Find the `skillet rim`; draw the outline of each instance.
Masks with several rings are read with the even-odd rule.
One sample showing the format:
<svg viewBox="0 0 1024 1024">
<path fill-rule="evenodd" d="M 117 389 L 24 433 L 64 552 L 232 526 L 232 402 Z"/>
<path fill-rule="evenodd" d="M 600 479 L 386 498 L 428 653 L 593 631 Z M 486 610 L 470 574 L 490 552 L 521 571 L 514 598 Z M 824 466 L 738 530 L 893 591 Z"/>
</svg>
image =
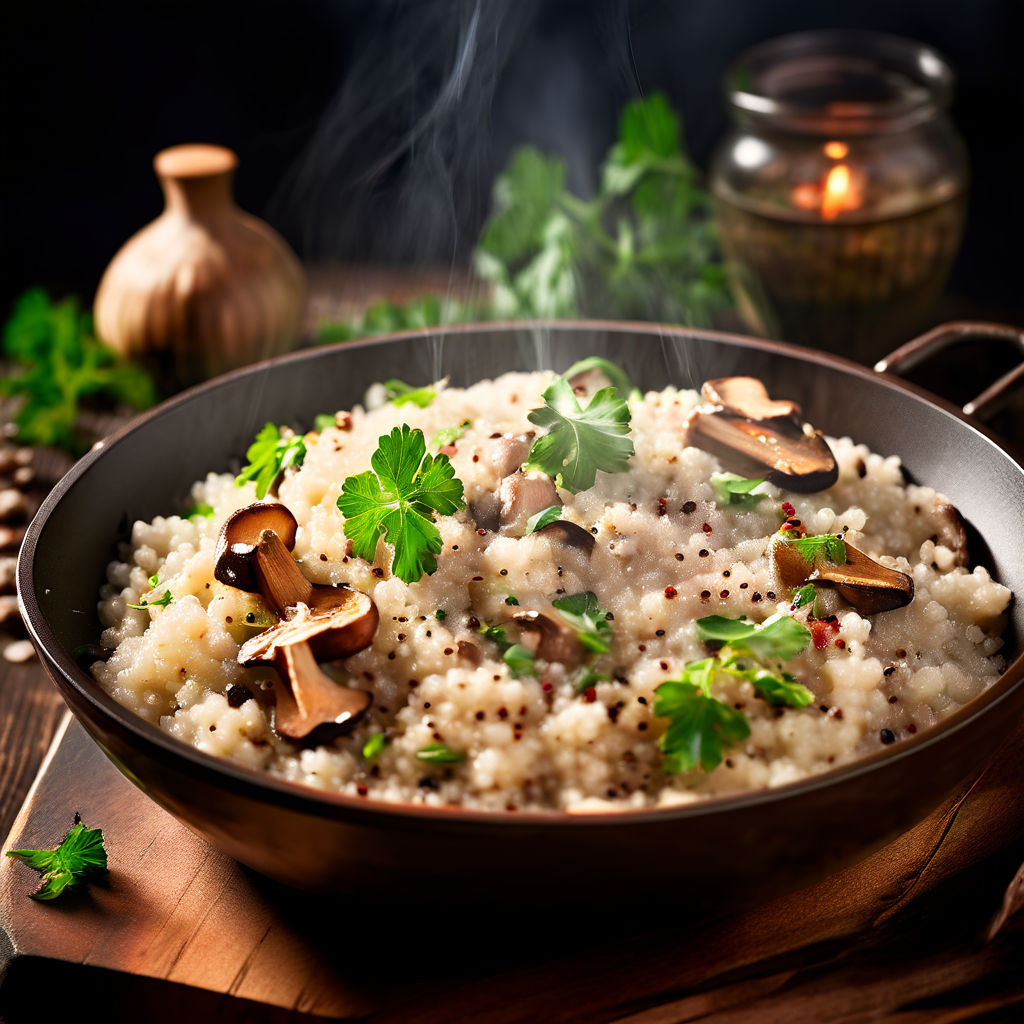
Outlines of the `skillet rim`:
<svg viewBox="0 0 1024 1024">
<path fill-rule="evenodd" d="M 711 797 L 679 805 L 602 812 L 536 811 L 487 811 L 450 805 L 439 806 L 383 801 L 314 789 L 198 750 L 129 711 L 100 689 L 59 643 L 36 600 L 34 580 L 35 553 L 46 522 L 67 493 L 95 462 L 146 424 L 205 393 L 213 393 L 237 379 L 287 363 L 323 358 L 323 353 L 384 347 L 398 340 L 483 332 L 552 330 L 566 332 L 588 331 L 694 337 L 731 347 L 751 348 L 839 371 L 902 392 L 949 415 L 997 449 L 1021 475 L 1024 468 L 993 433 L 949 401 L 911 383 L 832 354 L 780 342 L 733 333 L 648 322 L 592 320 L 532 320 L 461 324 L 402 331 L 378 337 L 301 349 L 237 369 L 190 388 L 137 415 L 76 462 L 47 495 L 27 529 L 17 560 L 17 593 L 22 616 L 34 645 L 59 689 L 65 685 L 148 757 L 182 761 L 181 770 L 207 777 L 215 787 L 302 813 L 356 824 L 393 819 L 462 829 L 543 827 L 564 830 L 662 824 L 741 811 L 747 807 L 795 799 L 805 794 L 851 781 L 886 765 L 899 763 L 940 742 L 1004 703 L 1024 679 L 1024 650 L 1014 659 L 991 686 L 938 724 L 896 744 L 826 772 L 779 786 Z M 72 709 L 93 738 L 92 722 Z"/>
</svg>

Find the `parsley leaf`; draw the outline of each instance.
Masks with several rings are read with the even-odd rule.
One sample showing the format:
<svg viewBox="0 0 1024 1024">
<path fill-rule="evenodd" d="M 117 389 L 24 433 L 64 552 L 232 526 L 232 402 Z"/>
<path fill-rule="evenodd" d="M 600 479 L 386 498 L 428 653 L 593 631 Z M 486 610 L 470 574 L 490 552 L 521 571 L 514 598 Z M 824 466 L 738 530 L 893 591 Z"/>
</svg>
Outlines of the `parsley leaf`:
<svg viewBox="0 0 1024 1024">
<path fill-rule="evenodd" d="M 420 408 L 425 408 L 432 404 L 437 396 L 437 391 L 432 385 L 419 388 L 414 388 L 408 384 L 398 379 L 389 379 L 383 383 L 388 399 L 397 407 L 407 404 L 413 404 Z"/>
<path fill-rule="evenodd" d="M 464 507 L 463 484 L 454 475 L 454 469 L 446 455 L 427 455 L 423 432 L 403 424 L 380 438 L 378 447 L 371 457 L 371 470 L 346 478 L 336 504 L 345 518 L 345 532 L 357 556 L 372 562 L 381 536 L 394 550 L 392 573 L 407 583 L 412 583 L 437 569 L 435 556 L 442 548 L 440 532 L 434 522 L 434 514 L 449 515 Z"/>
<path fill-rule="evenodd" d="M 383 733 L 375 733 L 369 737 L 362 747 L 361 753 L 364 760 L 371 763 L 377 759 L 388 743 L 387 739 Z"/>
<path fill-rule="evenodd" d="M 466 761 L 466 756 L 464 752 L 454 750 L 439 742 L 434 742 L 416 752 L 416 757 L 422 761 L 440 764 L 452 764 Z"/>
<path fill-rule="evenodd" d="M 91 314 L 80 311 L 78 300 L 73 297 L 54 304 L 40 288 L 20 296 L 3 331 L 3 355 L 15 365 L 0 381 L 0 395 L 19 399 L 13 418 L 20 443 L 58 445 L 78 454 L 87 447 L 75 428 L 81 402 L 87 395 L 100 394 L 142 410 L 154 404 L 158 396 L 152 378 L 139 367 L 118 359 L 114 352 L 95 337 Z"/>
<path fill-rule="evenodd" d="M 792 547 L 810 564 L 823 558 L 837 565 L 845 564 L 847 560 L 845 542 L 841 536 L 830 534 L 819 536 L 790 537 L 783 533 L 779 535 L 783 542 Z"/>
<path fill-rule="evenodd" d="M 88 829 L 81 821 L 80 815 L 76 814 L 73 825 L 56 849 L 24 849 L 7 851 L 7 856 L 20 860 L 41 873 L 40 887 L 29 896 L 39 900 L 54 900 L 68 888 L 73 887 L 85 880 L 106 870 L 107 860 L 101 829 Z"/>
<path fill-rule="evenodd" d="M 751 682 L 758 694 L 772 706 L 804 707 L 810 704 L 814 698 L 813 693 L 801 684 L 789 673 L 776 673 L 766 668 L 758 667 L 745 670 L 742 675 Z M 727 671 L 734 672 L 730 667 Z"/>
<path fill-rule="evenodd" d="M 447 615 L 446 610 L 439 608 L 436 609 L 434 614 L 437 621 L 442 622 L 446 619 Z"/>
<path fill-rule="evenodd" d="M 814 601 L 816 597 L 816 589 L 813 583 L 807 583 L 799 588 L 793 596 L 792 605 L 794 610 Z"/>
<path fill-rule="evenodd" d="M 556 505 L 548 507 L 528 518 L 526 526 L 527 533 L 536 532 L 553 522 L 561 518 L 562 510 L 562 506 Z"/>
<path fill-rule="evenodd" d="M 773 660 L 784 661 L 794 657 L 804 649 L 811 638 L 810 630 L 794 619 L 780 613 L 758 624 L 744 618 L 732 619 L 717 615 L 707 616 L 695 622 L 699 640 L 716 641 L 728 646 L 731 652 L 741 656 L 745 654 L 760 660 Z"/>
<path fill-rule="evenodd" d="M 255 481 L 257 498 L 263 500 L 279 474 L 291 466 L 300 466 L 305 458 L 306 450 L 304 438 L 300 435 L 284 437 L 280 428 L 269 421 L 256 436 L 246 453 L 248 463 L 235 479 L 236 486 L 243 486 L 246 482 Z"/>
<path fill-rule="evenodd" d="M 607 653 L 610 649 L 609 643 L 611 635 L 607 612 L 598 606 L 596 595 L 592 592 L 589 591 L 553 600 L 551 605 L 559 611 L 564 619 L 577 630 L 580 641 L 587 651 L 597 654 Z"/>
<path fill-rule="evenodd" d="M 523 675 L 535 674 L 535 654 L 522 644 L 512 644 L 503 652 L 503 659 L 508 666 L 513 677 L 517 678 Z"/>
<path fill-rule="evenodd" d="M 450 445 L 464 436 L 466 429 L 470 427 L 472 423 L 468 420 L 464 420 L 460 425 L 453 427 L 443 428 L 437 431 L 431 440 L 429 446 L 430 451 L 436 453 L 443 447 Z"/>
<path fill-rule="evenodd" d="M 511 595 L 506 596 L 504 603 L 510 606 L 519 606 L 519 600 L 515 596 L 510 594 Z"/>
<path fill-rule="evenodd" d="M 573 493 L 593 487 L 598 469 L 610 473 L 627 471 L 628 460 L 634 453 L 633 442 L 626 436 L 630 429 L 630 411 L 614 387 L 603 388 L 596 392 L 586 408 L 582 408 L 570 385 L 560 376 L 542 393 L 546 406 L 530 411 L 528 420 L 550 431 L 536 440 L 531 447 L 526 468 L 547 473 L 559 485 Z"/>
<path fill-rule="evenodd" d="M 721 506 L 735 506 L 745 510 L 755 507 L 766 495 L 753 493 L 756 488 L 765 482 L 765 478 L 757 479 L 746 478 L 732 473 L 716 473 L 711 475 L 710 480 L 716 503 Z"/>
<path fill-rule="evenodd" d="M 199 502 L 183 510 L 182 517 L 194 522 L 203 519 L 213 518 L 215 514 L 214 508 L 209 504 L 205 502 Z"/>
<path fill-rule="evenodd" d="M 687 663 L 680 679 L 662 683 L 655 691 L 654 715 L 669 718 L 669 725 L 659 740 L 659 745 L 665 756 L 665 770 L 672 774 L 690 770 L 698 766 L 705 771 L 711 771 L 721 763 L 725 746 L 749 737 L 750 729 L 745 715 L 711 695 L 710 690 L 716 665 L 713 658 Z"/>
<path fill-rule="evenodd" d="M 496 625 L 488 626 L 484 625 L 477 630 L 479 634 L 492 641 L 498 645 L 500 650 L 504 653 L 511 645 L 507 638 L 506 632 L 504 628 Z"/>
<path fill-rule="evenodd" d="M 145 600 L 137 604 L 128 604 L 127 607 L 140 610 L 146 609 L 150 607 L 158 607 L 165 608 L 174 601 L 174 597 L 170 593 L 169 589 L 165 589 L 164 593 L 158 600 Z M 151 579 L 150 584 L 155 587 Z"/>
</svg>

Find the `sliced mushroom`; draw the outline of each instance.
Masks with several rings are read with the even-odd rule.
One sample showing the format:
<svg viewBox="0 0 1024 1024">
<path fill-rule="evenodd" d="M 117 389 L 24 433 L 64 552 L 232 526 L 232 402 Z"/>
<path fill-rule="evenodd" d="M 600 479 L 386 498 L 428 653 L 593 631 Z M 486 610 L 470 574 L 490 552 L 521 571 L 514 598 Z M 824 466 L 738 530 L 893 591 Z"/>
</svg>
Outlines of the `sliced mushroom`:
<svg viewBox="0 0 1024 1024">
<path fill-rule="evenodd" d="M 589 556 L 593 551 L 595 544 L 595 538 L 591 533 L 579 525 L 568 520 L 559 519 L 548 524 L 536 531 L 536 535 L 548 538 L 554 543 L 567 547 L 573 548 Z"/>
<path fill-rule="evenodd" d="M 769 551 L 772 569 L 780 583 L 792 590 L 806 582 L 830 586 L 861 615 L 871 615 L 900 608 L 910 603 L 914 594 L 914 580 L 906 574 L 878 563 L 846 541 L 846 562 L 840 565 L 824 559 L 816 560 L 813 565 L 807 562 L 795 548 L 780 538 L 775 538 Z"/>
<path fill-rule="evenodd" d="M 514 535 L 525 534 L 527 521 L 532 516 L 552 506 L 562 504 L 554 484 L 550 477 L 545 474 L 516 472 L 504 478 L 501 482 L 499 489 L 501 504 L 499 519 L 502 532 Z"/>
<path fill-rule="evenodd" d="M 315 731 L 323 737 L 325 727 L 334 729 L 352 724 L 370 705 L 371 694 L 337 683 L 319 668 L 315 659 L 332 660 L 356 653 L 371 642 L 380 619 L 371 597 L 346 586 L 334 587 L 315 585 L 305 579 L 275 527 L 279 525 L 293 544 L 295 539 L 294 518 L 287 509 L 274 503 L 260 503 L 238 511 L 226 523 L 219 538 L 216 577 L 223 582 L 234 578 L 236 588 L 259 593 L 282 618 L 276 625 L 247 641 L 238 652 L 240 664 L 273 663 L 288 684 L 288 693 L 278 696 L 274 727 L 282 736 L 297 740 L 307 739 Z"/>
<path fill-rule="evenodd" d="M 541 659 L 562 664 L 569 668 L 577 667 L 585 661 L 586 652 L 575 630 L 563 623 L 541 612 L 532 610 L 522 610 L 511 616 L 519 627 L 521 643 Z"/>
<path fill-rule="evenodd" d="M 826 489 L 838 479 L 838 467 L 833 454 L 822 434 L 799 420 L 799 408 L 792 402 L 771 400 L 760 380 L 748 377 L 710 379 L 701 389 L 705 402 L 693 411 L 688 418 L 686 442 L 712 452 L 734 471 L 750 475 L 765 473 L 771 482 L 797 492 L 811 492 Z"/>
<path fill-rule="evenodd" d="M 488 439 L 487 459 L 499 479 L 515 472 L 526 461 L 532 441 L 535 435 L 533 431 L 515 435 L 507 433 Z"/>
<path fill-rule="evenodd" d="M 464 660 L 475 666 L 481 665 L 482 659 L 482 652 L 478 644 L 471 640 L 458 640 L 457 643 L 458 654 L 459 658 Z"/>
<path fill-rule="evenodd" d="M 944 546 L 954 553 L 954 565 L 961 567 L 970 567 L 966 528 L 964 521 L 955 507 L 947 502 L 937 506 L 934 512 L 934 516 L 938 521 L 938 528 L 936 532 L 935 542 Z"/>
</svg>

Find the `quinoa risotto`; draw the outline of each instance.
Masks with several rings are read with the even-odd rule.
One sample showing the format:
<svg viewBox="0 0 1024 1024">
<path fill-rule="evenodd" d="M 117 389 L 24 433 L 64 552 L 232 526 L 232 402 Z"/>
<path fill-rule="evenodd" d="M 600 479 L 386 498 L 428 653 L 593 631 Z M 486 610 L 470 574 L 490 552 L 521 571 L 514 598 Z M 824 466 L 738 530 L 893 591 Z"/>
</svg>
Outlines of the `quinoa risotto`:
<svg viewBox="0 0 1024 1024">
<path fill-rule="evenodd" d="M 273 666 L 241 666 L 239 648 L 277 621 L 264 599 L 214 579 L 218 535 L 234 512 L 257 501 L 257 483 L 215 473 L 191 487 L 192 509 L 135 524 L 101 592 L 102 643 L 111 653 L 90 667 L 99 685 L 123 705 L 198 750 L 311 787 L 381 800 L 488 809 L 594 812 L 672 804 L 792 782 L 855 759 L 929 727 L 986 689 L 1002 672 L 1000 633 L 1011 594 L 981 567 L 966 567 L 955 511 L 934 489 L 905 482 L 897 456 L 876 454 L 846 438 L 827 439 L 839 470 L 836 482 L 815 494 L 744 482 L 733 501 L 717 476 L 730 468 L 708 450 L 685 443 L 699 393 L 672 389 L 629 397 L 629 437 L 635 450 L 624 472 L 597 472 L 593 485 L 574 493 L 541 471 L 520 468 L 541 430 L 529 418 L 557 377 L 544 373 L 513 373 L 463 389 L 437 384 L 422 402 L 387 400 L 380 385 L 358 406 L 304 437 L 305 456 L 279 474 L 273 500 L 288 507 L 298 524 L 291 557 L 313 584 L 346 585 L 371 596 L 380 620 L 369 646 L 326 667 L 335 679 L 372 694 L 370 706 L 345 729 L 293 742 L 275 731 L 275 695 L 285 683 Z M 433 517 L 441 536 L 435 570 L 406 583 L 382 539 L 372 560 L 355 554 L 338 501 L 347 479 L 367 471 L 381 438 L 404 423 L 448 455 L 466 507 Z M 867 615 L 826 587 L 784 587 L 770 551 L 787 529 L 809 537 L 833 536 L 912 581 L 913 599 L 900 607 Z M 758 657 L 758 647 L 714 644 L 697 621 L 779 622 L 808 638 L 799 650 Z M 537 530 L 538 514 L 551 507 L 560 526 Z M 683 743 L 673 756 L 671 729 Z"/>
</svg>

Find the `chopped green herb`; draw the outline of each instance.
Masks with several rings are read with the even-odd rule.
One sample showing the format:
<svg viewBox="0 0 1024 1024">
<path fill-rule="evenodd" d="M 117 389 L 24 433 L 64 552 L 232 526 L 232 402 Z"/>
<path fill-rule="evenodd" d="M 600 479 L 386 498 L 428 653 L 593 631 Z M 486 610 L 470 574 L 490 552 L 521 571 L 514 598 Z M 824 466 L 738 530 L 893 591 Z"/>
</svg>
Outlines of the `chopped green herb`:
<svg viewBox="0 0 1024 1024">
<path fill-rule="evenodd" d="M 589 591 L 554 600 L 551 605 L 560 612 L 565 620 L 576 629 L 580 640 L 586 650 L 596 654 L 607 653 L 610 649 L 609 643 L 611 635 L 607 612 L 598 606 L 596 595 L 592 592 Z"/>
<path fill-rule="evenodd" d="M 794 595 L 792 602 L 793 607 L 796 609 L 814 601 L 816 596 L 816 589 L 813 583 L 807 583 L 799 588 Z"/>
<path fill-rule="evenodd" d="M 787 673 L 776 673 L 769 669 L 761 667 L 742 670 L 738 670 L 727 664 L 722 667 L 732 674 L 739 675 L 751 682 L 758 694 L 772 706 L 806 707 L 814 698 L 813 693 L 795 680 L 793 676 Z"/>
<path fill-rule="evenodd" d="M 159 584 L 159 578 L 158 574 L 154 574 L 148 578 L 149 587 L 154 588 Z"/>
<path fill-rule="evenodd" d="M 547 508 L 528 518 L 526 527 L 528 533 L 536 532 L 551 523 L 560 519 L 562 512 L 562 506 L 556 505 Z"/>
<path fill-rule="evenodd" d="M 398 379 L 391 379 L 384 382 L 387 398 L 397 407 L 407 404 L 413 404 L 420 408 L 425 408 L 431 405 L 437 396 L 437 390 L 432 386 L 427 386 L 415 388 Z"/>
<path fill-rule="evenodd" d="M 416 752 L 415 756 L 420 760 L 427 762 L 441 764 L 452 764 L 466 761 L 466 754 L 460 751 L 456 751 L 439 742 L 434 742 Z"/>
<path fill-rule="evenodd" d="M 730 652 L 737 655 L 749 655 L 761 661 L 771 660 L 784 661 L 796 656 L 804 649 L 811 638 L 810 630 L 794 619 L 780 613 L 758 624 L 743 617 L 732 619 L 716 615 L 701 618 L 695 623 L 699 640 L 719 642 L 727 646 Z"/>
<path fill-rule="evenodd" d="M 630 410 L 615 388 L 603 388 L 596 392 L 585 409 L 580 404 L 570 385 L 560 376 L 543 392 L 545 406 L 531 411 L 527 418 L 533 423 L 550 431 L 533 442 L 528 457 L 527 468 L 547 473 L 559 485 L 573 493 L 593 487 L 598 470 L 610 473 L 626 471 L 634 449 L 632 441 L 626 436 L 630 429 Z"/>
<path fill-rule="evenodd" d="M 585 666 L 579 672 L 573 682 L 573 688 L 575 693 L 579 694 L 599 682 L 606 681 L 610 678 L 608 673 L 596 671 L 589 666 Z"/>
<path fill-rule="evenodd" d="M 438 608 L 434 614 L 437 621 L 442 622 L 446 619 L 446 612 L 444 609 Z"/>
<path fill-rule="evenodd" d="M 460 426 L 444 428 L 436 432 L 430 442 L 429 447 L 432 452 L 436 453 L 443 447 L 454 444 L 455 442 L 463 437 L 466 431 L 471 425 L 470 420 L 464 420 Z"/>
<path fill-rule="evenodd" d="M 503 652 L 511 646 L 504 628 L 496 625 L 490 626 L 485 625 L 478 628 L 478 633 L 488 639 L 496 643 Z"/>
<path fill-rule="evenodd" d="M 314 421 L 314 429 L 319 432 L 335 427 L 337 423 L 335 416 L 331 414 L 316 414 Z"/>
<path fill-rule="evenodd" d="M 345 532 L 357 556 L 372 562 L 375 556 L 378 541 L 382 536 L 394 549 L 392 572 L 406 583 L 412 583 L 437 569 L 435 556 L 442 548 L 440 532 L 434 522 L 434 514 L 450 515 L 465 506 L 462 483 L 454 475 L 454 469 L 446 455 L 427 455 L 423 432 L 403 424 L 380 438 L 378 448 L 371 457 L 371 470 L 346 478 L 337 504 L 345 519 Z"/>
<path fill-rule="evenodd" d="M 711 687 L 717 666 L 715 659 L 709 658 L 687 663 L 680 679 L 662 683 L 655 691 L 654 715 L 669 718 L 668 727 L 658 742 L 665 756 L 665 770 L 672 775 L 698 767 L 710 772 L 722 762 L 724 748 L 749 736 L 750 728 L 745 715 L 712 695 Z"/>
<path fill-rule="evenodd" d="M 76 813 L 73 826 L 55 849 L 21 849 L 8 851 L 7 856 L 20 860 L 41 873 L 40 886 L 29 896 L 39 900 L 54 900 L 66 890 L 106 870 L 107 858 L 101 829 L 88 829 L 81 821 L 80 816 Z"/>
<path fill-rule="evenodd" d="M 2 354 L 11 363 L 0 381 L 0 395 L 18 400 L 12 416 L 20 443 L 58 445 L 78 454 L 88 446 L 75 428 L 83 398 L 99 394 L 141 410 L 154 404 L 158 396 L 152 378 L 139 367 L 119 360 L 113 351 L 95 337 L 91 314 L 80 311 L 76 297 L 54 304 L 41 289 L 34 289 L 20 296 L 3 331 Z"/>
<path fill-rule="evenodd" d="M 368 762 L 373 762 L 382 752 L 388 743 L 387 739 L 383 733 L 375 733 L 369 737 L 363 746 L 361 751 L 363 759 Z"/>
<path fill-rule="evenodd" d="M 753 493 L 755 489 L 765 482 L 765 478 L 755 479 L 747 478 L 731 473 L 716 473 L 711 475 L 710 481 L 714 494 L 716 503 L 721 506 L 733 506 L 746 510 L 755 507 L 766 495 L 762 493 Z"/>
<path fill-rule="evenodd" d="M 522 644 L 512 644 L 503 652 L 503 659 L 514 677 L 518 678 L 522 675 L 535 674 L 535 654 Z"/>
<path fill-rule="evenodd" d="M 255 481 L 257 498 L 261 500 L 266 496 L 278 475 L 289 467 L 301 465 L 306 455 L 305 441 L 301 435 L 283 436 L 282 429 L 269 421 L 260 431 L 246 452 L 247 464 L 235 479 L 236 486 L 241 486 L 250 481 Z"/>
<path fill-rule="evenodd" d="M 215 514 L 213 506 L 205 502 L 199 502 L 187 508 L 182 514 L 182 517 L 194 522 L 203 519 L 213 518 Z"/>
<path fill-rule="evenodd" d="M 779 535 L 782 542 L 795 549 L 808 563 L 812 564 L 823 558 L 837 565 L 845 564 L 847 560 L 845 542 L 841 536 L 829 534 L 821 536 L 789 537 L 785 532 Z"/>
<path fill-rule="evenodd" d="M 591 370 L 598 370 L 608 379 L 609 383 L 619 391 L 620 395 L 626 395 L 632 397 L 641 393 L 634 387 L 629 377 L 623 369 L 613 362 L 604 358 L 596 356 L 591 356 L 574 363 L 563 375 L 567 380 L 578 374 L 585 373 Z"/>
<path fill-rule="evenodd" d="M 153 600 L 143 601 L 137 604 L 128 604 L 127 607 L 140 610 L 146 609 L 152 607 L 158 607 L 165 608 L 174 601 L 174 597 L 170 593 L 169 589 L 165 589 L 164 593 L 158 600 Z"/>
<path fill-rule="evenodd" d="M 504 604 L 512 606 L 519 606 L 519 601 L 515 596 L 510 594 L 505 599 Z"/>
</svg>

